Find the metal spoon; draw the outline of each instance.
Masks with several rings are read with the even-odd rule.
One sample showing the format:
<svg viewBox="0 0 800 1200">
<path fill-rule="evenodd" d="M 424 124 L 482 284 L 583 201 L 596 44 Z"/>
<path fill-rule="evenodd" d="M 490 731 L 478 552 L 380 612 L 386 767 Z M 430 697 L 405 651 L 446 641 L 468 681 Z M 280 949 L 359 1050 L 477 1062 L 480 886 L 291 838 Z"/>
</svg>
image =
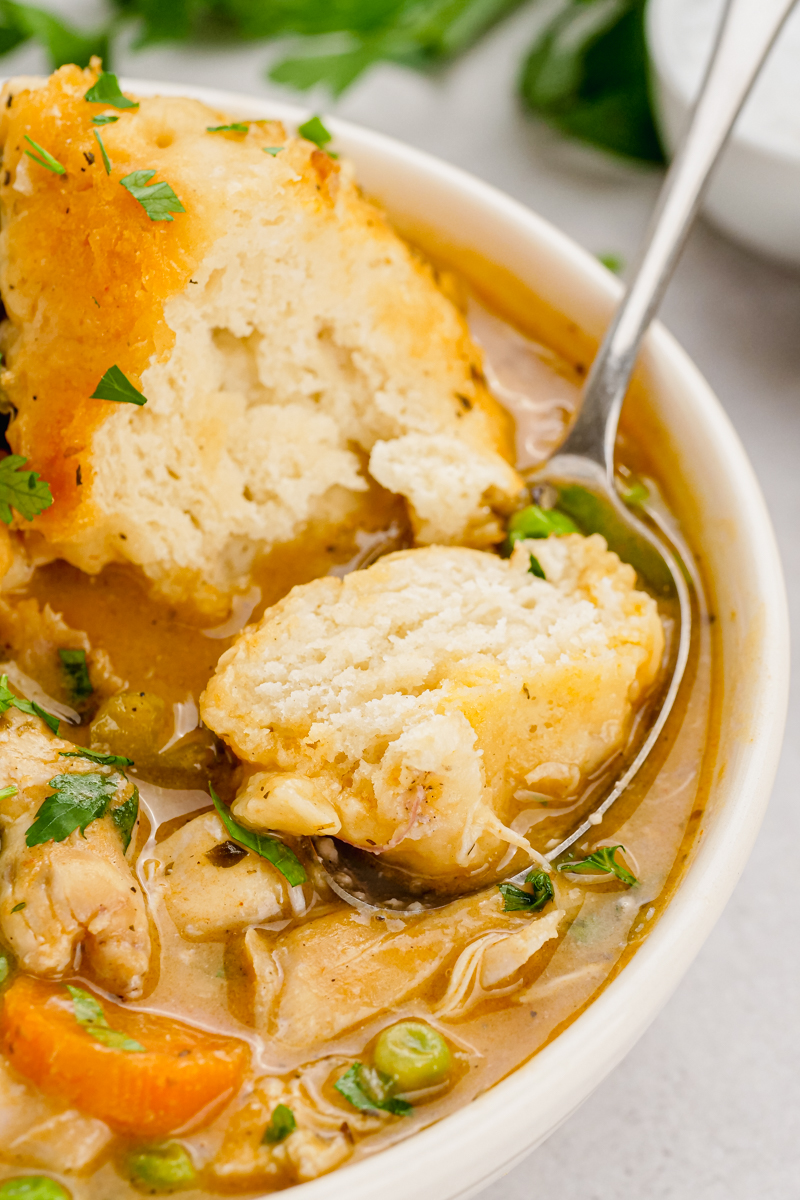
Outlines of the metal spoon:
<svg viewBox="0 0 800 1200">
<path fill-rule="evenodd" d="M 529 484 L 557 492 L 559 507 L 568 509 L 588 497 L 603 517 L 603 530 L 612 549 L 634 566 L 654 594 L 677 601 L 679 626 L 665 674 L 668 683 L 661 704 L 632 760 L 602 800 L 571 834 L 542 856 L 549 865 L 595 825 L 624 792 L 653 749 L 674 704 L 688 659 L 691 637 L 691 595 L 677 558 L 662 536 L 633 515 L 620 498 L 614 478 L 614 452 L 619 416 L 644 336 L 659 305 L 701 201 L 712 170 L 762 66 L 796 0 L 729 0 L 706 76 L 685 138 L 666 176 L 637 271 L 602 342 L 587 379 L 579 415 L 559 453 L 529 477 Z M 435 890 L 416 891 L 409 876 L 404 897 L 399 894 L 405 874 L 395 868 L 381 869 L 370 856 L 324 838 L 316 848 L 333 890 L 351 905 L 368 910 L 407 916 L 453 899 Z M 531 863 L 507 881 L 522 885 Z"/>
</svg>

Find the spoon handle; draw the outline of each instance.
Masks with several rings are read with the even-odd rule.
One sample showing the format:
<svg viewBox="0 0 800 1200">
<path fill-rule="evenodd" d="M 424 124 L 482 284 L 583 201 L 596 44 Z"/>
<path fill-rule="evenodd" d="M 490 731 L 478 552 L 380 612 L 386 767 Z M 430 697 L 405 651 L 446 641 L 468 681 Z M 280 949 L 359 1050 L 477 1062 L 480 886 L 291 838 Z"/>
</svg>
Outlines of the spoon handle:
<svg viewBox="0 0 800 1200">
<path fill-rule="evenodd" d="M 644 335 L 660 303 L 699 205 L 714 165 L 769 52 L 796 0 L 729 0 L 702 87 L 683 141 L 668 171 L 651 222 L 638 269 L 614 317 L 595 358 L 587 380 L 579 415 L 560 452 L 586 456 L 604 467 L 613 488 L 614 448 L 619 415 Z"/>
</svg>

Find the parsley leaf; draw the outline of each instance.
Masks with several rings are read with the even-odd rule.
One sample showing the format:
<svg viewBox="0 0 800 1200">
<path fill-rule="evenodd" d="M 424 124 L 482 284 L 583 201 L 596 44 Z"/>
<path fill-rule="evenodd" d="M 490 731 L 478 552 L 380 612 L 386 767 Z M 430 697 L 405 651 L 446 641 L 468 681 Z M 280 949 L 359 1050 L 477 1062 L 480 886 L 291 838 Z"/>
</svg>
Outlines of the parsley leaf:
<svg viewBox="0 0 800 1200">
<path fill-rule="evenodd" d="M 531 538 L 536 539 L 546 538 L 552 535 L 562 536 L 571 533 L 579 532 L 578 527 L 569 516 L 555 508 L 545 509 L 536 504 L 532 504 L 511 515 L 505 547 L 509 555 L 517 541 Z"/>
<path fill-rule="evenodd" d="M 103 71 L 99 76 L 95 84 L 85 93 L 84 98 L 88 103 L 106 104 L 118 109 L 139 109 L 139 103 L 132 101 L 122 94 L 116 75 Z"/>
<path fill-rule="evenodd" d="M 66 679 L 69 690 L 74 700 L 80 703 L 92 695 L 94 690 L 89 675 L 86 659 L 86 651 L 82 649 L 69 649 L 61 648 L 58 652 L 61 663 L 62 671 Z"/>
<path fill-rule="evenodd" d="M 56 174 L 61 175 L 66 174 L 66 170 L 63 165 L 56 160 L 50 153 L 26 134 L 24 138 L 34 150 L 25 149 L 24 153 L 39 165 Z"/>
<path fill-rule="evenodd" d="M 15 914 L 25 909 L 27 904 L 28 903 L 24 901 L 17 904 L 11 909 L 11 913 Z"/>
<path fill-rule="evenodd" d="M 266 1128 L 262 1138 L 262 1144 L 274 1144 L 282 1141 L 298 1127 L 292 1110 L 284 1104 L 279 1104 L 273 1111 L 270 1121 Z"/>
<path fill-rule="evenodd" d="M 155 169 L 134 171 L 119 181 L 141 205 L 152 221 L 173 221 L 172 213 L 182 213 L 186 211 L 181 202 L 169 184 L 163 181 L 150 186 L 149 181 L 156 173 Z"/>
<path fill-rule="evenodd" d="M 527 572 L 538 578 L 545 580 L 546 576 L 544 571 L 538 559 L 531 553 L 529 556 L 529 567 Z"/>
<path fill-rule="evenodd" d="M 113 365 L 103 375 L 91 397 L 116 402 L 132 403 L 141 406 L 147 403 L 147 398 L 134 387 L 117 365 Z"/>
<path fill-rule="evenodd" d="M 227 831 L 232 838 L 269 861 L 282 873 L 292 887 L 307 881 L 307 876 L 305 870 L 294 852 L 284 843 L 276 838 L 251 831 L 238 823 L 222 803 L 211 784 L 209 784 L 210 794 L 217 812 Z"/>
<path fill-rule="evenodd" d="M 101 126 L 118 122 L 120 118 L 116 115 L 96 115 L 91 118 L 94 125 Z"/>
<path fill-rule="evenodd" d="M 263 152 L 268 154 L 274 157 L 282 151 L 284 147 L 280 146 L 274 146 L 270 147 L 263 147 Z"/>
<path fill-rule="evenodd" d="M 94 136 L 100 149 L 107 176 L 111 174 L 111 163 L 109 158 L 100 133 L 98 129 L 94 129 Z"/>
<path fill-rule="evenodd" d="M 24 713 L 37 716 L 46 723 L 53 733 L 57 734 L 60 722 L 58 718 L 47 712 L 36 703 L 15 695 L 9 688 L 7 675 L 0 676 L 0 716 L 12 706 Z"/>
<path fill-rule="evenodd" d="M 554 888 L 550 877 L 544 870 L 533 870 L 527 876 L 525 882 L 531 885 L 532 890 L 528 892 L 511 883 L 503 883 L 497 886 L 504 899 L 504 912 L 521 911 L 535 912 L 541 910 L 554 896 Z"/>
<path fill-rule="evenodd" d="M 21 471 L 28 459 L 13 453 L 0 460 L 0 520 L 9 525 L 12 519 L 12 506 L 24 519 L 29 520 L 53 504 L 53 499 L 48 483 L 40 478 L 38 471 Z"/>
<path fill-rule="evenodd" d="M 145 1048 L 137 1041 L 120 1032 L 110 1028 L 102 1007 L 92 995 L 82 989 L 70 985 L 66 985 L 73 1002 L 73 1009 L 76 1021 L 94 1038 L 110 1048 L 131 1052 L 145 1052 Z"/>
<path fill-rule="evenodd" d="M 213 127 L 206 127 L 206 131 L 211 133 L 224 132 L 247 133 L 249 129 L 249 123 L 239 122 Z"/>
<path fill-rule="evenodd" d="M 598 261 L 613 273 L 619 274 L 625 269 L 625 261 L 620 255 L 613 253 L 603 253 L 597 255 Z"/>
<path fill-rule="evenodd" d="M 78 828 L 83 836 L 88 825 L 105 814 L 116 791 L 117 784 L 115 778 L 95 773 L 80 774 L 59 774 L 48 782 L 55 790 L 45 800 L 38 810 L 34 821 L 26 833 L 26 846 L 31 847 L 51 841 L 61 842 Z"/>
<path fill-rule="evenodd" d="M 327 130 L 319 116 L 315 115 L 306 122 L 298 127 L 298 134 L 307 140 L 317 145 L 318 148 L 323 149 L 328 143 L 332 141 L 332 134 Z"/>
<path fill-rule="evenodd" d="M 616 861 L 615 854 L 617 850 L 626 851 L 623 845 L 599 847 L 584 859 L 575 861 L 568 861 L 557 865 L 557 870 L 584 874 L 612 874 L 622 882 L 629 886 L 635 885 L 638 881 L 635 876 L 622 865 Z"/>
<path fill-rule="evenodd" d="M 123 848 L 123 854 L 127 852 L 139 811 L 139 797 L 138 788 L 134 787 L 132 795 L 124 802 L 111 810 L 111 818 L 120 835 Z"/>
<path fill-rule="evenodd" d="M 0 790 L 0 800 L 8 799 L 14 796 L 18 793 L 18 789 L 16 785 L 8 785 Z"/>
<path fill-rule="evenodd" d="M 382 1110 L 397 1116 L 404 1116 L 413 1112 L 413 1106 L 407 1101 L 389 1096 L 390 1081 L 374 1068 L 365 1067 L 361 1062 L 355 1061 L 334 1085 L 336 1090 L 357 1109 L 365 1111 Z"/>
<path fill-rule="evenodd" d="M 127 767 L 134 765 L 135 761 L 123 756 L 103 753 L 87 748 L 82 747 L 73 751 L 61 751 L 59 756 L 74 758 L 83 758 L 101 765 L 114 766 L 123 770 Z"/>
</svg>

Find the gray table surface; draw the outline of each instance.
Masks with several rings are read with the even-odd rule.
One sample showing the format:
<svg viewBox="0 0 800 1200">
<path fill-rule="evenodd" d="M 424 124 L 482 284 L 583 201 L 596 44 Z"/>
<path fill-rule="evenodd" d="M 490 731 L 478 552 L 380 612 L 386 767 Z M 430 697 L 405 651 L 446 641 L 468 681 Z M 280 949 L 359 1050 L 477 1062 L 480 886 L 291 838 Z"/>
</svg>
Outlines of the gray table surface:
<svg viewBox="0 0 800 1200">
<path fill-rule="evenodd" d="M 622 1195 L 657 1200 L 769 1200 L 800 1195 L 797 1117 L 800 1101 L 795 1025 L 800 1011 L 800 964 L 791 914 L 798 912 L 800 811 L 798 803 L 800 688 L 795 677 L 785 748 L 770 808 L 751 861 L 722 918 L 674 997 L 634 1050 L 576 1114 L 522 1164 L 484 1192 L 481 1200 L 525 1200 L 558 1195 L 561 1200 L 615 1200 Z M 311 96 L 308 103 L 388 133 L 468 169 L 530 206 L 595 253 L 614 252 L 632 260 L 660 182 L 658 171 L 622 166 L 564 142 L 520 114 L 511 88 L 521 54 L 542 14 L 541 7 L 519 13 L 452 68 L 432 78 L 391 66 L 380 66 L 334 106 L 323 96 Z M 730 243 L 701 221 L 690 239 L 663 309 L 663 320 L 706 375 L 736 426 L 761 480 L 781 544 L 794 626 L 800 624 L 800 275 L 759 259 Z M 296 100 L 297 95 L 265 81 L 266 47 L 252 45 L 204 51 L 160 47 L 116 56 L 119 73 Z M 0 62 L 3 73 L 46 70 L 40 51 L 25 47 Z M 51 0 L 47 6 L 88 25 L 100 10 L 91 0 Z"/>
</svg>

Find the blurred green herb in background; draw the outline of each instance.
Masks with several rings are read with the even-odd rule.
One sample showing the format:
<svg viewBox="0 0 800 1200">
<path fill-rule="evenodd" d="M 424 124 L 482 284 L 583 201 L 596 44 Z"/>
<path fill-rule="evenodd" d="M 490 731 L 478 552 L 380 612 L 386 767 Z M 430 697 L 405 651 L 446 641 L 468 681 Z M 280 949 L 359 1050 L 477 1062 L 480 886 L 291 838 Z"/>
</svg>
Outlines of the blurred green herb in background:
<svg viewBox="0 0 800 1200">
<path fill-rule="evenodd" d="M 134 48 L 166 42 L 232 43 L 243 40 L 290 40 L 287 54 L 268 70 L 271 80 L 301 90 L 322 85 L 336 98 L 376 62 L 387 61 L 423 70 L 452 61 L 526 0 L 169 0 L 109 0 L 110 14 L 106 25 L 92 34 L 78 31 L 41 8 L 0 0 L 0 55 L 32 39 L 45 46 L 54 67 L 73 61 L 84 67 L 93 53 L 101 56 L 110 70 L 114 38 L 123 26 L 135 26 Z M 650 110 L 643 22 L 644 0 L 565 0 L 539 33 L 525 58 L 519 85 L 522 101 L 529 110 L 564 133 L 619 155 L 655 162 L 664 160 Z"/>
</svg>

